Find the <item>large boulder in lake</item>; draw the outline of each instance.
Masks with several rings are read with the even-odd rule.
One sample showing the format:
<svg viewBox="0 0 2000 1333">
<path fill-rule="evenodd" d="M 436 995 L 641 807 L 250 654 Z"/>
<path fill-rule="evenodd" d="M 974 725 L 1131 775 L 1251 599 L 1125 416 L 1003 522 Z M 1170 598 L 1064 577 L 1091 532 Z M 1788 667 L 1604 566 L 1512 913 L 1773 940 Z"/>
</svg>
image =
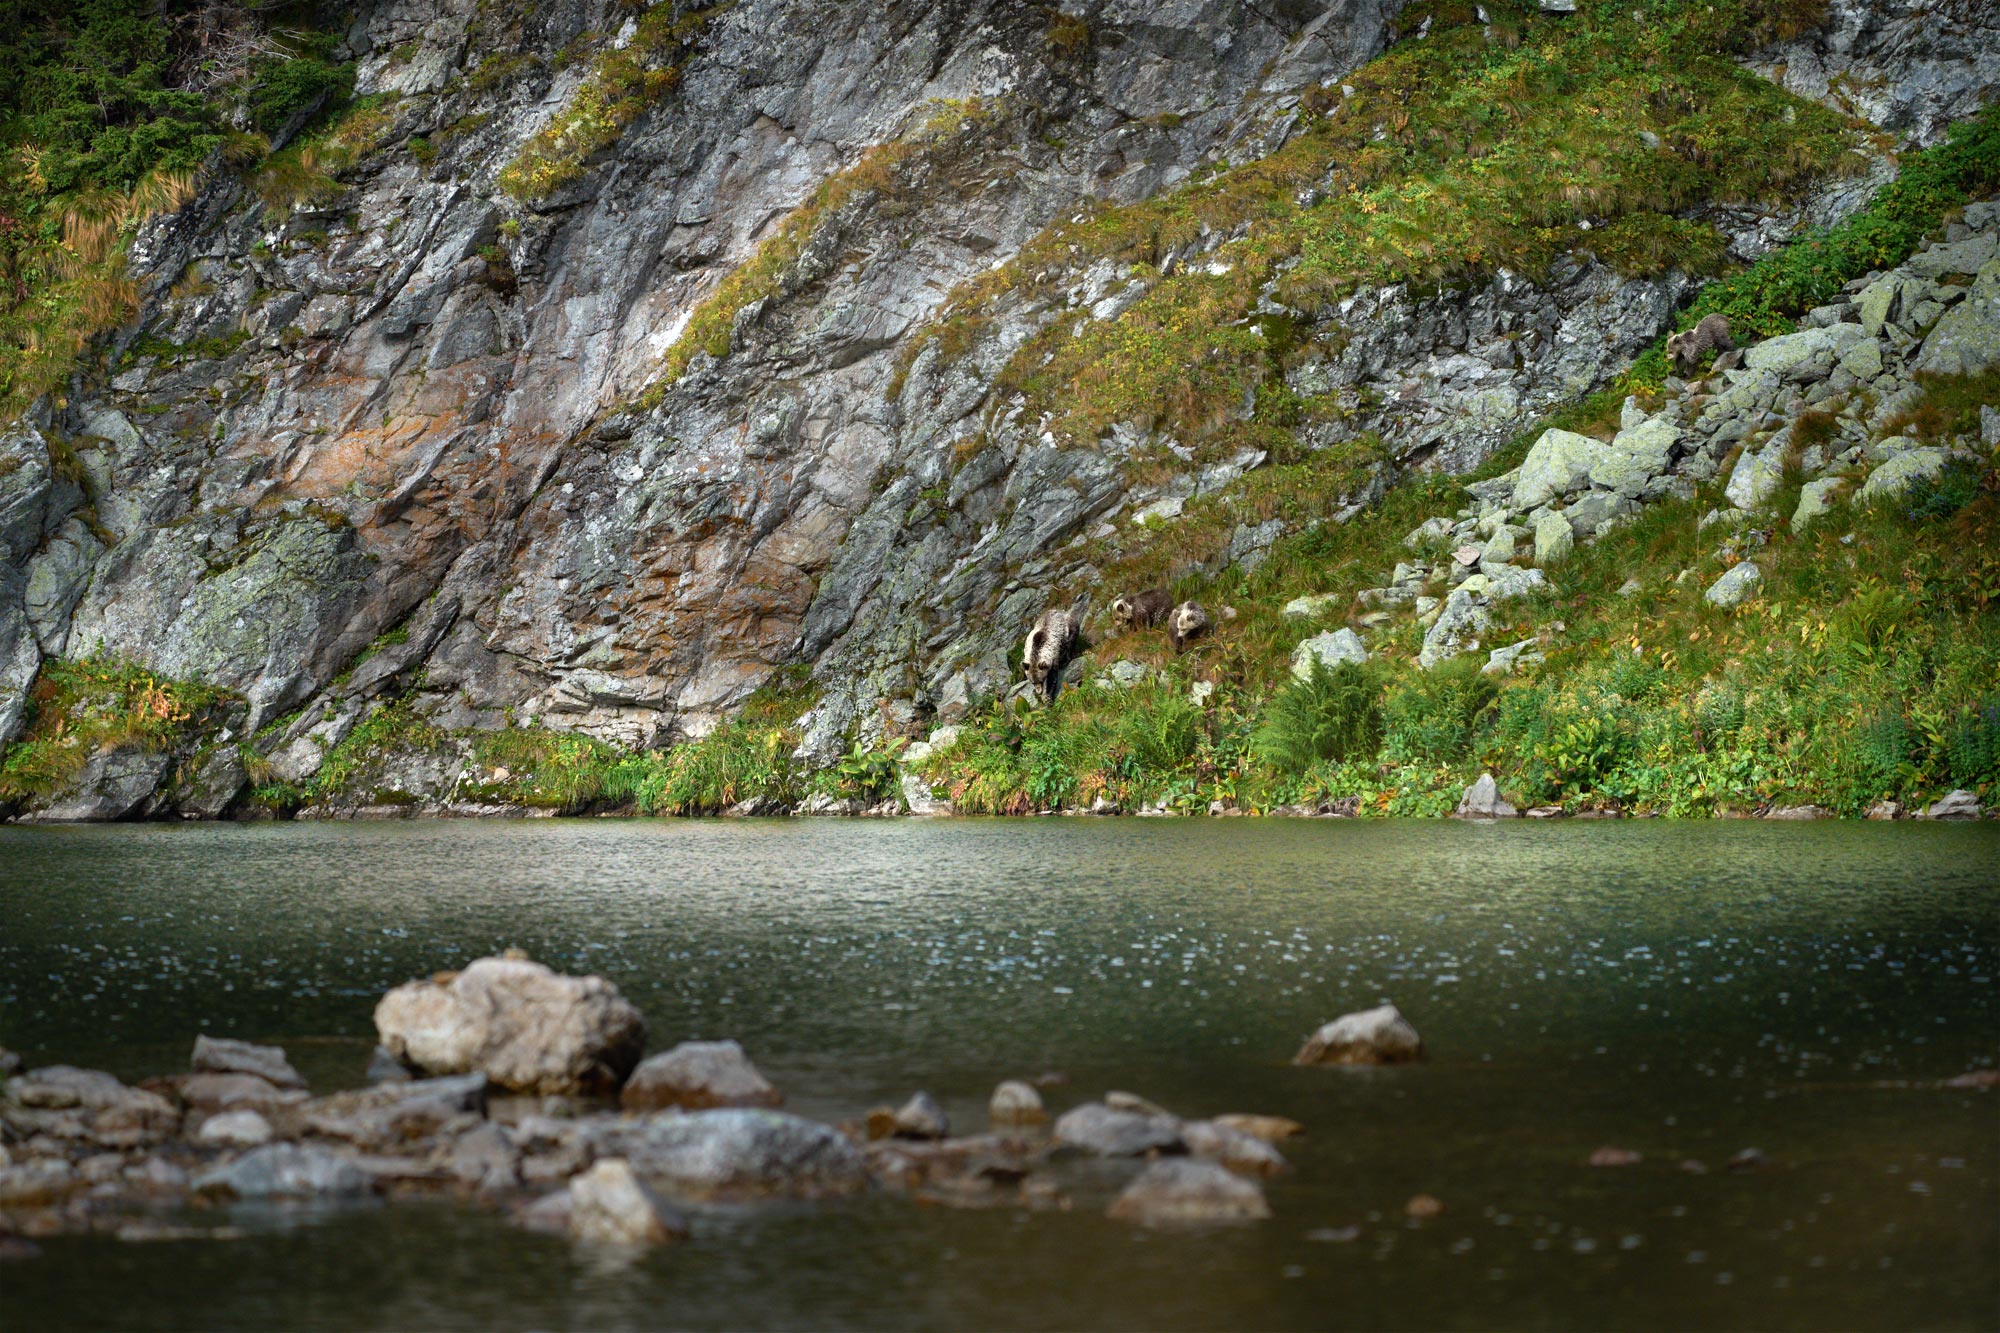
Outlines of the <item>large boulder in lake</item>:
<svg viewBox="0 0 2000 1333">
<path fill-rule="evenodd" d="M 736 1041 L 684 1042 L 669 1051 L 649 1057 L 639 1064 L 625 1084 L 620 1098 L 625 1109 L 650 1110 L 676 1107 L 693 1110 L 727 1107 L 776 1107 L 783 1103 L 783 1095 L 765 1079 Z"/>
<path fill-rule="evenodd" d="M 1292 1062 L 1296 1065 L 1350 1064 L 1359 1065 L 1379 1065 L 1418 1062 L 1426 1056 L 1420 1035 L 1392 1003 L 1373 1009 L 1347 1014 L 1321 1027 L 1304 1044 Z"/>
<path fill-rule="evenodd" d="M 480 1072 L 500 1087 L 527 1093 L 605 1095 L 616 1091 L 640 1060 L 647 1034 L 643 1017 L 608 980 L 597 976 L 569 977 L 521 957 L 483 958 L 447 978 L 409 983 L 389 992 L 376 1007 L 375 1020 L 381 1044 L 398 1060 L 436 1076 Z"/>
<path fill-rule="evenodd" d="M 639 1174 L 674 1194 L 707 1199 L 737 1199 L 775 1197 L 812 1198 L 846 1195 L 868 1188 L 869 1176 L 864 1156 L 852 1142 L 830 1127 L 780 1112 L 748 1108 L 728 1108 L 687 1113 L 661 1112 L 612 1127 L 598 1142 L 599 1156 L 624 1156 Z"/>
<path fill-rule="evenodd" d="M 1190 1158 L 1161 1159 L 1148 1166 L 1112 1203 L 1107 1213 L 1112 1219 L 1152 1226 L 1177 1226 L 1251 1222 L 1272 1216 L 1261 1186 L 1212 1161 Z"/>
</svg>

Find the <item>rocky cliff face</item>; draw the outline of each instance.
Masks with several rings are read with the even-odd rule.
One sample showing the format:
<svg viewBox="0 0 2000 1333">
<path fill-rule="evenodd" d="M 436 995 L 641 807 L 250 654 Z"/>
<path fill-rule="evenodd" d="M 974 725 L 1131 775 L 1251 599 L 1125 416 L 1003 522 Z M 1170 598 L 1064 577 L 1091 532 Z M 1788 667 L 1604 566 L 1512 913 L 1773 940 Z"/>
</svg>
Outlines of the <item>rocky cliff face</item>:
<svg viewBox="0 0 2000 1333">
<path fill-rule="evenodd" d="M 23 694 L 44 657 L 120 656 L 241 693 L 282 777 L 302 779 L 384 691 L 415 689 L 421 711 L 445 727 L 536 721 L 641 746 L 704 730 L 786 666 L 808 668 L 824 689 L 805 748 L 825 760 L 859 719 L 869 730 L 953 709 L 1006 683 L 1020 625 L 1094 579 L 1077 549 L 1127 512 L 1226 486 L 1262 454 L 1197 459 L 1150 487 L 1131 481 L 1134 460 L 1189 452 L 1134 423 L 1080 444 L 1047 433 L 1000 371 L 1055 318 L 1115 319 L 1137 294 L 1128 269 L 1083 257 L 1063 280 L 1000 302 L 970 349 L 913 343 L 957 288 L 1003 269 L 1046 227 L 1091 206 L 1155 197 L 1216 163 L 1260 158 L 1295 132 L 1300 97 L 1363 65 L 1399 36 L 1400 0 L 1085 4 L 1072 13 L 997 2 L 765 0 L 676 12 L 666 46 L 620 7 L 584 0 L 527 7 L 451 1 L 366 6 L 346 36 L 368 107 L 353 163 L 324 184 L 218 172 L 194 203 L 145 230 L 131 255 L 145 310 L 63 404 L 45 402 L 0 441 L 0 740 L 19 726 Z M 1339 351 L 1292 370 L 1299 391 L 1349 398 L 1341 426 L 1301 436 L 1307 448 L 1378 434 L 1399 466 L 1469 466 L 1554 404 L 1597 385 L 1658 335 L 1693 282 L 1678 272 L 1628 279 L 1584 254 L 1539 283 L 1504 272 L 1476 290 L 1366 289 L 1313 319 L 1340 328 Z M 1920 140 L 1992 92 L 1995 17 L 1977 5 L 1936 17 L 1839 3 L 1825 29 L 1773 51 L 1776 77 Z M 527 190 L 506 175 L 525 145 L 570 143 L 620 47 L 657 95 L 579 169 Z M 1713 214 L 1740 253 L 1755 254 L 1803 222 L 1831 220 L 1866 196 L 1866 176 L 1799 206 Z M 1231 238 L 1203 234 L 1168 261 L 1194 265 Z M 1278 534 L 1246 525 L 1227 556 L 1249 556 Z"/>
</svg>

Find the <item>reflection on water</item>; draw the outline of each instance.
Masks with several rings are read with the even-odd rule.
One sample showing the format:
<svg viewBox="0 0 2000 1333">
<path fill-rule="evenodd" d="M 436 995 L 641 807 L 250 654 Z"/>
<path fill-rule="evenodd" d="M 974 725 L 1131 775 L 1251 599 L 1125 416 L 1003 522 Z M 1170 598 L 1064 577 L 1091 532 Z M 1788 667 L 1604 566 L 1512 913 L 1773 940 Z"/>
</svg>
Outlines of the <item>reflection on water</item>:
<svg viewBox="0 0 2000 1333">
<path fill-rule="evenodd" d="M 1319 822 L 1041 820 L 1001 822 L 599 822 L 0 829 L 0 1040 L 32 1058 L 104 1066 L 130 1078 L 182 1066 L 195 1031 L 279 1041 L 320 1089 L 359 1079 L 378 994 L 397 982 L 513 945 L 561 969 L 607 974 L 648 1014 L 655 1050 L 687 1037 L 738 1037 L 801 1113 L 833 1119 L 925 1086 L 971 1129 L 997 1079 L 1061 1070 L 1056 1106 L 1126 1087 L 1189 1115 L 1248 1109 L 1293 1116 L 1311 1131 L 1286 1149 L 1298 1172 L 1270 1189 L 1276 1221 L 1248 1230 L 1170 1236 L 1129 1231 L 1084 1208 L 1067 1215 L 941 1212 L 883 1198 L 824 1208 L 706 1212 L 690 1244 L 619 1270 L 457 1207 L 376 1209 L 298 1225 L 250 1215 L 253 1238 L 229 1244 L 52 1243 L 41 1262 L 6 1270 L 7 1311 L 25 1327 L 833 1326 L 1384 1327 L 1987 1326 L 2000 1297 L 2000 1094 L 1919 1086 L 2000 1059 L 2000 828 L 1629 823 L 1482 827 Z M 1433 1063 L 1396 1071 L 1292 1070 L 1285 1062 L 1303 1034 L 1327 1017 L 1392 998 L 1425 1033 Z M 1638 1167 L 1591 1171 L 1581 1161 L 1606 1143 L 1642 1152 Z M 1401 1204 L 1420 1190 L 1446 1200 L 1444 1218 L 1409 1224 Z M 1770 1164 L 1732 1173 L 1724 1162 L 1754 1146 Z"/>
</svg>

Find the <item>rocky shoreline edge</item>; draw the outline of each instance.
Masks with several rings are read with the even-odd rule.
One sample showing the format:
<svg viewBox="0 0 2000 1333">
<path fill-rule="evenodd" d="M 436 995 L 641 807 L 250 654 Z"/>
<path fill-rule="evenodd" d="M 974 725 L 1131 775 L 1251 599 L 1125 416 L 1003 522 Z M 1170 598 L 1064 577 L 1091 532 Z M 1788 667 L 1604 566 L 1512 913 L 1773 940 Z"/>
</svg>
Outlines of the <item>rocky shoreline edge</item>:
<svg viewBox="0 0 2000 1333">
<path fill-rule="evenodd" d="M 633 1249 L 686 1238 L 688 1210 L 766 1200 L 829 1200 L 884 1192 L 932 1206 L 1068 1211 L 1094 1207 L 1115 1221 L 1146 1226 L 1245 1224 L 1273 1216 L 1263 1183 L 1292 1171 L 1277 1145 L 1305 1128 L 1280 1116 L 1246 1113 L 1183 1118 L 1135 1094 L 1113 1091 L 1050 1117 L 1041 1093 L 1067 1084 L 1060 1074 L 1000 1081 L 990 1098 L 985 1132 L 957 1133 L 943 1107 L 926 1091 L 831 1126 L 780 1110 L 785 1100 L 735 1041 L 690 1041 L 645 1058 L 646 1022 L 605 978 L 565 976 L 513 951 L 389 991 L 374 1011 L 379 1040 L 364 1086 L 316 1096 L 279 1047 L 198 1036 L 187 1071 L 127 1085 L 109 1073 L 57 1064 L 24 1070 L 19 1055 L 0 1049 L 0 1259 L 34 1259 L 48 1238 L 91 1234 L 131 1242 L 242 1237 L 232 1207 L 450 1199 L 492 1210 L 530 1230 L 566 1235 L 583 1244 Z M 1404 1064 L 1425 1058 L 1422 1039 L 1392 1005 L 1327 1023 L 1294 1056 L 1299 1066 Z"/>
</svg>

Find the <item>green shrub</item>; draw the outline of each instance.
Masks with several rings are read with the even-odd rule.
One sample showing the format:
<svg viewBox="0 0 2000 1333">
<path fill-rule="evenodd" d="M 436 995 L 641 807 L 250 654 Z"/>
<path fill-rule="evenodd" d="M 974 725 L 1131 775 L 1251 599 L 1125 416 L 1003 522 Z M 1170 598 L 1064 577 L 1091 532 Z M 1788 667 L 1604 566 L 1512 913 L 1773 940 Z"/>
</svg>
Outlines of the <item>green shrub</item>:
<svg viewBox="0 0 2000 1333">
<path fill-rule="evenodd" d="M 1951 518 L 1978 497 L 1986 469 L 1977 463 L 1955 460 L 1935 474 L 1913 479 L 1903 494 L 1901 508 L 1906 518 L 1913 523 L 1937 522 Z"/>
<path fill-rule="evenodd" d="M 1298 774 L 1321 762 L 1367 757 L 1375 752 L 1383 736 L 1382 687 L 1376 674 L 1365 666 L 1345 661 L 1331 668 L 1315 658 L 1309 677 L 1289 683 L 1272 699 L 1256 739 L 1256 752 L 1281 773 Z"/>
<path fill-rule="evenodd" d="M 1384 758 L 1400 763 L 1418 762 L 1441 765 L 1458 763 L 1471 757 L 1475 731 L 1492 707 L 1498 693 L 1498 682 L 1481 671 L 1477 656 L 1467 656 L 1440 663 L 1434 670 L 1410 672 L 1387 691 L 1383 711 L 1385 733 Z"/>
<path fill-rule="evenodd" d="M 2000 696 L 1989 696 L 1953 719 L 1945 729 L 1941 746 L 1943 775 L 1952 787 L 1972 789 L 2000 785 Z"/>
<path fill-rule="evenodd" d="M 1179 770 L 1195 755 L 1204 739 L 1202 709 L 1170 687 L 1145 699 L 1135 699 L 1117 727 L 1117 741 L 1141 771 L 1151 774 L 1170 774 Z"/>
<path fill-rule="evenodd" d="M 261 61 L 255 66 L 256 80 L 247 98 L 246 109 L 254 129 L 266 135 L 275 135 L 302 112 L 316 111 L 326 106 L 345 102 L 352 93 L 354 77 L 353 65 L 336 65 L 311 54 L 294 59 Z"/>
</svg>

